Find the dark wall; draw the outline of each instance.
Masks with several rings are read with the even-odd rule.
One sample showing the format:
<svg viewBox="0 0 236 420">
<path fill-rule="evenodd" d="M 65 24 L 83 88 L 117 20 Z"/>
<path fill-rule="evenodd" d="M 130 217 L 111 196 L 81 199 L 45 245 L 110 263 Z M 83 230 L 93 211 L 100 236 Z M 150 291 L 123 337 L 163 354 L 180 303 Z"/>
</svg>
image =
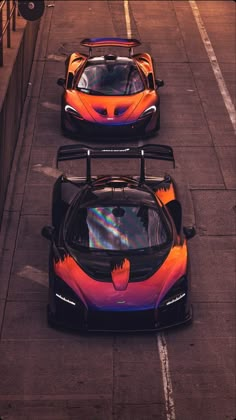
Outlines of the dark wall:
<svg viewBox="0 0 236 420">
<path fill-rule="evenodd" d="M 26 96 L 28 85 L 34 54 L 38 30 L 40 21 L 36 21 L 34 22 L 27 22 L 12 68 L 8 84 L 6 88 L 0 111 L 0 224 L 1 226 L 1 221 L 10 173 L 12 163 L 17 142 L 20 123 L 23 107 Z"/>
</svg>

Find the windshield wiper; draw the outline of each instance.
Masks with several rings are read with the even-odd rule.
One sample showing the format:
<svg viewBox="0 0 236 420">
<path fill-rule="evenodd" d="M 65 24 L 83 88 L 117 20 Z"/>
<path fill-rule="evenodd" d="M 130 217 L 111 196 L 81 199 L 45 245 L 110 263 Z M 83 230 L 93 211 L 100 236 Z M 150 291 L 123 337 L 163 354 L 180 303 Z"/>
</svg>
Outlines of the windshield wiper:
<svg viewBox="0 0 236 420">
<path fill-rule="evenodd" d="M 104 96 L 105 94 L 102 92 L 87 88 L 80 88 L 78 87 L 77 89 L 82 92 L 85 93 L 89 94 L 94 95 Z"/>
</svg>

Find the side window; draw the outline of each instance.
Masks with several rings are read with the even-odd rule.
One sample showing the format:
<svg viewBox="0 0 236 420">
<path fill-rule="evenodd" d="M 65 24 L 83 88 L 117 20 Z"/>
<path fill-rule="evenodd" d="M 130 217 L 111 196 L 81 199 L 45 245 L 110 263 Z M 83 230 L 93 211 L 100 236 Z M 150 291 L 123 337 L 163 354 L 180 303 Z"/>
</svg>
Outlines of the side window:
<svg viewBox="0 0 236 420">
<path fill-rule="evenodd" d="M 78 88 L 88 88 L 88 78 L 86 74 L 86 71 L 84 71 L 80 79 L 79 80 L 78 84 Z"/>
</svg>

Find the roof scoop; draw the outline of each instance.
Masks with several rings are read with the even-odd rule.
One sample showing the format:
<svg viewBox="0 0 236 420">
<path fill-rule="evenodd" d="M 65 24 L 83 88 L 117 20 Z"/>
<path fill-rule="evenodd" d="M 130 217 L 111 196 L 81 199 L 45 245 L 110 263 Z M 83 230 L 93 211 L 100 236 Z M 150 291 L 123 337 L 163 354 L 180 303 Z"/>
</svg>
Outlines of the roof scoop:
<svg viewBox="0 0 236 420">
<path fill-rule="evenodd" d="M 106 61 L 115 61 L 117 57 L 116 55 L 112 54 L 106 54 L 104 57 Z"/>
<path fill-rule="evenodd" d="M 121 207 L 117 206 L 119 207 L 115 207 L 112 211 L 112 212 L 115 217 L 119 217 L 119 218 L 124 216 L 125 212 L 125 210 Z"/>
</svg>

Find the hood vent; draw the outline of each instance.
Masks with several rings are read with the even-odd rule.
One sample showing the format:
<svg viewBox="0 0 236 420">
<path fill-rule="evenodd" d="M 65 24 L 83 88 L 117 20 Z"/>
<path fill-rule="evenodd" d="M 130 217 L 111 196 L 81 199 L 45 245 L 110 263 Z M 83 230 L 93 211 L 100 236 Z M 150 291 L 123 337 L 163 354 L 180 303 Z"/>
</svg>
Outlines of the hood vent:
<svg viewBox="0 0 236 420">
<path fill-rule="evenodd" d="M 112 283 L 111 266 L 111 260 L 115 257 L 112 255 L 103 255 L 102 261 L 99 261 L 99 258 L 94 257 L 93 253 L 90 255 L 81 253 L 78 258 L 80 267 L 91 277 L 95 280 L 101 282 L 105 282 Z M 156 255 L 151 254 L 143 255 L 140 262 L 140 255 L 133 257 L 129 257 L 131 269 L 129 275 L 129 283 L 143 281 L 149 278 L 158 268 L 163 262 L 166 256 L 166 251 L 163 256 L 162 254 L 159 257 L 157 252 Z M 76 258 L 76 254 L 72 256 Z"/>
<path fill-rule="evenodd" d="M 103 116 L 107 116 L 107 109 L 103 107 L 94 107 L 95 110 L 98 114 Z"/>
<path fill-rule="evenodd" d="M 114 116 L 120 116 L 124 114 L 127 110 L 130 107 L 126 106 L 119 106 L 114 109 Z M 94 109 L 99 115 L 106 116 L 108 115 L 107 109 L 104 107 L 94 107 Z"/>
<path fill-rule="evenodd" d="M 128 106 L 119 106 L 121 107 L 116 107 L 114 111 L 114 115 L 117 116 L 123 115 L 126 111 L 128 108 Z"/>
</svg>

